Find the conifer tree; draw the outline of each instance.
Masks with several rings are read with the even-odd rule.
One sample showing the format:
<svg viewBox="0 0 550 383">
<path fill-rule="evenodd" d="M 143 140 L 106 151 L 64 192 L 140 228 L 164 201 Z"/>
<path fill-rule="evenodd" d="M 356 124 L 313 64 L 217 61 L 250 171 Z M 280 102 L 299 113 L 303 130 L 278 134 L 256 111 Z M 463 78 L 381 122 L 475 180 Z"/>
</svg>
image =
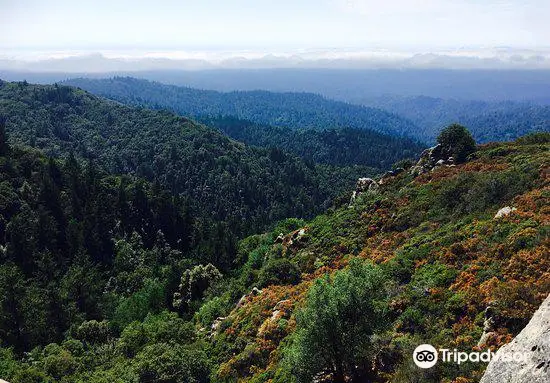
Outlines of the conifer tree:
<svg viewBox="0 0 550 383">
<path fill-rule="evenodd" d="M 6 130 L 6 119 L 4 116 L 0 116 L 0 156 L 5 156 L 9 151 L 9 147 L 7 135 Z"/>
</svg>

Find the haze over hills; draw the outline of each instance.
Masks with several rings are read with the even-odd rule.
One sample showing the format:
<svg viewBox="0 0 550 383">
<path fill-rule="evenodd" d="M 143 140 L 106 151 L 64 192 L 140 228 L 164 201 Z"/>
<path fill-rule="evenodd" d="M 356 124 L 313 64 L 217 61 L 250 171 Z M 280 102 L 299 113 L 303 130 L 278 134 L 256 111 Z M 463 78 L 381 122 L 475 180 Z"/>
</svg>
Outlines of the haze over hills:
<svg viewBox="0 0 550 383">
<path fill-rule="evenodd" d="M 418 138 L 426 142 L 432 142 L 438 131 L 443 127 L 456 122 L 469 127 L 478 142 L 501 141 L 511 140 L 530 132 L 550 132 L 550 105 L 540 105 L 530 102 L 501 101 L 497 102 L 435 98 L 423 96 L 410 97 L 396 96 L 383 96 L 357 100 L 358 103 L 393 112 L 414 122 L 420 129 Z"/>
<path fill-rule="evenodd" d="M 550 130 L 550 107 L 531 103 L 466 101 L 437 99 L 426 97 L 380 97 L 361 100 L 366 103 L 381 109 L 376 109 L 325 99 L 317 95 L 305 93 L 272 93 L 261 91 L 243 91 L 222 93 L 167 85 L 130 78 L 115 77 L 111 79 L 71 79 L 65 83 L 132 105 L 143 105 L 156 108 L 166 108 L 183 115 L 226 115 L 250 120 L 257 123 L 294 128 L 318 129 L 323 128 L 343 128 L 370 129 L 389 134 L 406 135 L 428 143 L 433 143 L 441 127 L 457 122 L 467 125 L 478 142 L 483 142 L 513 139 L 530 132 Z M 392 111 L 393 116 L 382 110 Z"/>
<path fill-rule="evenodd" d="M 252 91 L 220 92 L 173 86 L 131 78 L 116 77 L 111 79 L 94 80 L 85 78 L 66 80 L 65 84 L 82 88 L 95 94 L 114 99 L 123 103 L 169 109 L 182 115 L 201 116 L 214 116 L 218 115 L 233 116 L 254 122 L 296 129 L 308 129 L 347 128 L 366 129 L 394 135 L 404 135 L 412 133 L 416 128 L 411 122 L 395 115 L 378 109 L 365 107 L 329 100 L 319 95 L 304 93 L 276 93 L 265 91 Z"/>
<path fill-rule="evenodd" d="M 176 50 L 142 51 L 138 49 L 122 50 L 111 49 L 105 52 L 68 51 L 40 52 L 12 49 L 5 52 L 4 57 L 0 57 L 0 70 L 22 71 L 67 72 L 72 73 L 79 72 L 96 73 L 132 71 L 191 70 L 220 69 L 272 69 L 276 68 L 301 69 L 395 69 L 512 70 L 550 70 L 550 49 L 521 49 L 509 47 L 500 47 L 479 49 L 465 47 L 460 49 L 437 49 L 423 50 L 375 48 L 370 50 L 358 49 L 319 48 L 293 50 L 289 49 L 256 50 L 252 49 L 214 50 L 194 50 L 180 51 Z"/>
<path fill-rule="evenodd" d="M 420 70 L 399 68 L 387 69 L 280 69 L 220 69 L 188 71 L 180 70 L 131 70 L 111 72 L 92 73 L 84 71 L 60 72 L 0 70 L 0 78 L 11 81 L 21 81 L 26 80 L 33 83 L 52 83 L 78 77 L 99 78 L 118 76 L 126 76 L 142 78 L 167 84 L 222 91 L 247 90 L 265 90 L 277 92 L 312 92 L 334 99 L 357 103 L 361 103 L 367 98 L 378 97 L 386 95 L 407 96 L 424 96 L 447 99 L 494 101 L 531 101 L 549 105 L 550 70 L 474 70 L 424 69 Z"/>
</svg>

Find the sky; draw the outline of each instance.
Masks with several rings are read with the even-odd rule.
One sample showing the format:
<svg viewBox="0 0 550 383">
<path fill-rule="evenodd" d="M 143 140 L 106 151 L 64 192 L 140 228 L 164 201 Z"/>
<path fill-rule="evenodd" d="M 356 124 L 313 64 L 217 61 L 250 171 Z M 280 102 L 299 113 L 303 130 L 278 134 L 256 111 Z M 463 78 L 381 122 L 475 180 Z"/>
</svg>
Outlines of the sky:
<svg viewBox="0 0 550 383">
<path fill-rule="evenodd" d="M 90 50 L 125 49 L 158 50 L 261 49 L 266 50 L 328 48 L 429 50 L 447 48 L 508 46 L 533 49 L 550 46 L 550 1 L 546 0 L 319 0 L 157 0 L 97 0 L 91 1 L 69 0 L 0 0 L 0 50 Z"/>
</svg>

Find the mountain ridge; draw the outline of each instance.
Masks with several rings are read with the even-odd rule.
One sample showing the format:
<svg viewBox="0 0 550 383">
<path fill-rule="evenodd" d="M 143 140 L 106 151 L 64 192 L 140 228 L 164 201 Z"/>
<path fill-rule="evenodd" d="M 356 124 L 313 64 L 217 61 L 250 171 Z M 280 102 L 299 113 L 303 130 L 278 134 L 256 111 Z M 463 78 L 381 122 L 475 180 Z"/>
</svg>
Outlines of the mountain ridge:
<svg viewBox="0 0 550 383">
<path fill-rule="evenodd" d="M 135 105 L 147 105 L 169 109 L 183 115 L 205 116 L 227 115 L 269 125 L 284 126 L 296 129 L 303 128 L 317 129 L 346 127 L 348 128 L 369 129 L 388 134 L 403 135 L 414 128 L 404 128 L 413 124 L 390 113 L 380 110 L 327 99 L 323 95 L 304 92 L 294 92 L 276 93 L 263 90 L 222 92 L 169 85 L 127 77 L 116 77 L 111 79 L 95 80 L 81 78 L 63 81 L 63 83 L 79 87 L 104 96 Z"/>
</svg>

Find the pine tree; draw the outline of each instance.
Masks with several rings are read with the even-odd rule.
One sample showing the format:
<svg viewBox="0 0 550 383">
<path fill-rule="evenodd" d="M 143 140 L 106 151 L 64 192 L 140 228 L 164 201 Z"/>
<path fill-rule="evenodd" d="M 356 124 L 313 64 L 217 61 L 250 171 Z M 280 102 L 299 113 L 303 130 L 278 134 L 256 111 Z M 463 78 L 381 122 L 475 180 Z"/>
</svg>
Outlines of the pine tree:
<svg viewBox="0 0 550 383">
<path fill-rule="evenodd" d="M 6 130 L 6 119 L 4 116 L 0 116 L 0 156 L 4 156 L 8 154 L 10 148 L 9 147 L 7 135 Z"/>
</svg>

